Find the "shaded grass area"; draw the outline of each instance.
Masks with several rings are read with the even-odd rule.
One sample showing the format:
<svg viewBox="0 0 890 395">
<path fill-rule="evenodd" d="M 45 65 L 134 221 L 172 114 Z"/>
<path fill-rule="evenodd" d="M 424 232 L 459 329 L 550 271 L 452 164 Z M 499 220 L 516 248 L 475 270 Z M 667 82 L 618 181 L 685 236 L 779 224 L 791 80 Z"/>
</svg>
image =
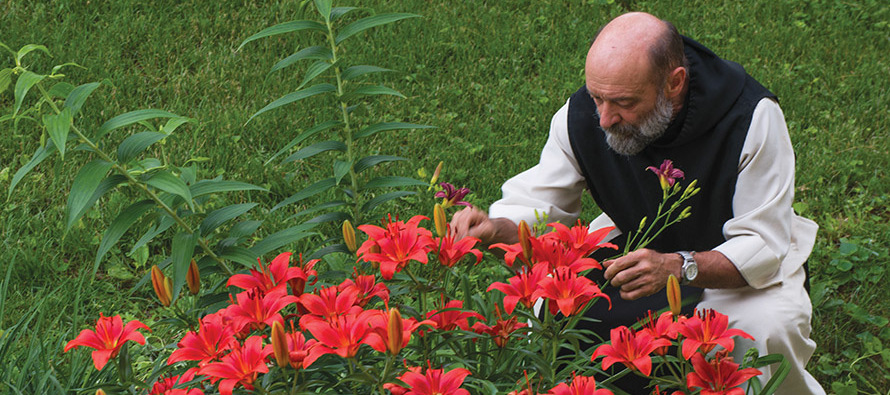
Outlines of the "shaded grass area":
<svg viewBox="0 0 890 395">
<path fill-rule="evenodd" d="M 381 12 L 415 12 L 423 16 L 371 31 L 347 47 L 353 64 L 373 64 L 397 70 L 382 79 L 406 95 L 408 100 L 386 99 L 359 105 L 354 115 L 365 120 L 395 120 L 433 125 L 438 129 L 383 134 L 368 142 L 367 152 L 404 156 L 412 160 L 388 166 L 388 172 L 410 176 L 446 161 L 443 180 L 472 188 L 471 202 L 484 208 L 499 196 L 502 181 L 536 162 L 552 115 L 583 82 L 583 60 L 592 35 L 601 24 L 626 10 L 648 11 L 673 22 L 682 31 L 728 59 L 737 61 L 781 99 L 797 155 L 797 210 L 822 226 L 811 264 L 814 306 L 814 337 L 820 345 L 810 367 L 826 388 L 842 394 L 854 390 L 875 394 L 890 386 L 889 288 L 881 286 L 888 269 L 888 149 L 890 73 L 890 8 L 881 1 L 791 1 L 723 2 L 707 1 L 433 2 L 413 0 L 396 3 L 376 1 L 358 3 Z M 74 61 L 85 68 L 66 68 L 70 82 L 109 81 L 85 106 L 83 124 L 95 127 L 114 115 L 141 108 L 158 108 L 198 119 L 199 126 L 180 129 L 163 154 L 182 163 L 188 158 L 207 157 L 201 168 L 205 177 L 219 175 L 271 188 L 270 194 L 257 197 L 268 208 L 331 171 L 314 163 L 263 166 L 264 161 L 302 130 L 334 115 L 322 99 L 285 107 L 244 124 L 253 112 L 298 86 L 304 65 L 268 75 L 277 60 L 310 43 L 306 37 L 283 36 L 252 43 L 235 52 L 241 40 L 264 27 L 304 16 L 302 2 L 95 2 L 0 2 L 0 41 L 15 49 L 29 43 L 46 44 L 54 57 L 29 55 L 29 67 L 46 70 L 54 64 Z M 44 310 L 68 310 L 74 294 L 86 293 L 77 313 L 93 318 L 95 312 L 134 311 L 134 298 L 149 296 L 149 288 L 126 293 L 147 270 L 125 254 L 126 246 L 113 250 L 100 272 L 101 281 L 78 282 L 80 275 L 91 265 L 103 229 L 127 201 L 126 195 L 107 199 L 62 239 L 64 200 L 73 175 L 86 156 L 75 152 L 63 162 L 47 162 L 22 182 L 4 207 L 0 222 L 0 274 L 13 264 L 0 317 L 0 330 L 13 326 L 35 302 L 46 298 Z M 11 176 L 39 145 L 40 132 L 25 120 L 16 129 L 4 122 L 0 153 L 0 189 L 7 190 Z M 48 337 L 71 338 L 70 322 L 45 319 Z M 389 211 L 408 215 L 419 210 L 420 198 L 390 204 Z M 267 222 L 283 228 L 296 207 L 267 216 Z M 584 219 L 592 219 L 597 209 L 586 199 Z M 149 260 L 166 256 L 166 246 L 156 246 Z M 0 106 L 7 108 L 13 100 L 8 91 L 0 95 Z"/>
</svg>

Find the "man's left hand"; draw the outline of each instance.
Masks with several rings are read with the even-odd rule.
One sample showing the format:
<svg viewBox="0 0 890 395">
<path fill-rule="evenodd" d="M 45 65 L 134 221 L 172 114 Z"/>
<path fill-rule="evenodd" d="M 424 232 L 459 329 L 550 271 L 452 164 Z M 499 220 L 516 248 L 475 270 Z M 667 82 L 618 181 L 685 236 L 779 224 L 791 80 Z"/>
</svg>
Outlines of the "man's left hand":
<svg viewBox="0 0 890 395">
<path fill-rule="evenodd" d="M 605 270 L 604 275 L 612 286 L 619 287 L 621 297 L 626 300 L 632 300 L 651 295 L 661 290 L 665 287 L 669 275 L 677 276 L 682 266 L 682 259 L 677 253 L 661 253 L 648 249 L 639 249 L 619 258 L 604 262 Z"/>
</svg>

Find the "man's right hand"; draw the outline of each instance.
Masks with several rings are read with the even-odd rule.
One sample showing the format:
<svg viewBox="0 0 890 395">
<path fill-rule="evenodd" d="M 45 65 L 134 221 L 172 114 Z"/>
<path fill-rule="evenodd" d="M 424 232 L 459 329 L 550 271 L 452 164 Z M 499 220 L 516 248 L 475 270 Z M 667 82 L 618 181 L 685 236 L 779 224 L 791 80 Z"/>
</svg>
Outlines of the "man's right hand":
<svg viewBox="0 0 890 395">
<path fill-rule="evenodd" d="M 512 244 L 518 242 L 518 226 L 510 220 L 506 218 L 491 218 L 483 211 L 470 206 L 452 215 L 451 228 L 457 240 L 466 237 L 474 237 L 480 239 L 484 245 L 490 245 L 496 243 L 503 243 Z"/>
</svg>

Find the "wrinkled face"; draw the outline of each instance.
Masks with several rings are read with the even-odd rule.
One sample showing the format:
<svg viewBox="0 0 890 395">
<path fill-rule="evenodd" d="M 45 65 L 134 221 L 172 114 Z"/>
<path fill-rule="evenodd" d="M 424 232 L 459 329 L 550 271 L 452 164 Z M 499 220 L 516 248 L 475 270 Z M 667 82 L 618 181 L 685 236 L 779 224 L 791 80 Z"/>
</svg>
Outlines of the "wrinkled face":
<svg viewBox="0 0 890 395">
<path fill-rule="evenodd" d="M 603 116 L 598 104 L 596 113 L 600 116 L 602 129 L 606 134 L 607 144 L 616 152 L 622 155 L 634 155 L 642 151 L 645 147 L 659 138 L 666 130 L 671 120 L 673 107 L 666 97 L 663 90 L 657 90 L 655 105 L 648 113 L 636 116 L 637 122 L 633 123 L 626 121 L 615 122 L 608 126 L 603 126 Z"/>
</svg>

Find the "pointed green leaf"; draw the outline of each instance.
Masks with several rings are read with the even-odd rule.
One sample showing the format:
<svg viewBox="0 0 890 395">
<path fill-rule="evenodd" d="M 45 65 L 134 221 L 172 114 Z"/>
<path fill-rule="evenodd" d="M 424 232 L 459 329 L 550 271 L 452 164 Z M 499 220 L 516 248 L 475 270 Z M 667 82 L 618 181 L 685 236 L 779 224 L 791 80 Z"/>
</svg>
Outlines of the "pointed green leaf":
<svg viewBox="0 0 890 395">
<path fill-rule="evenodd" d="M 351 100 L 352 98 L 365 96 L 380 95 L 390 95 L 405 98 L 405 96 L 399 92 L 393 89 L 383 86 L 362 86 L 346 94 L 346 98 L 343 100 Z"/>
<path fill-rule="evenodd" d="M 338 200 L 323 203 L 297 213 L 289 217 L 288 220 L 289 221 L 293 220 L 302 216 L 308 215 L 316 212 L 335 207 L 340 207 L 346 205 L 346 201 Z"/>
<path fill-rule="evenodd" d="M 336 183 L 334 178 L 328 178 L 317 182 L 307 187 L 274 206 L 271 211 L 274 211 L 280 208 L 302 200 L 309 197 L 314 196 L 334 187 Z"/>
<path fill-rule="evenodd" d="M 251 268 L 256 267 L 258 255 L 246 248 L 238 246 L 230 246 L 223 249 L 220 254 L 220 257 L 240 264 L 246 267 Z"/>
<path fill-rule="evenodd" d="M 333 165 L 334 174 L 337 184 L 339 184 L 343 177 L 348 173 L 352 166 L 351 162 L 336 160 Z"/>
<path fill-rule="evenodd" d="M 64 103 L 64 107 L 72 109 L 72 115 L 76 115 L 86 100 L 93 91 L 101 85 L 99 82 L 94 82 L 81 85 L 77 87 L 69 93 Z"/>
<path fill-rule="evenodd" d="M 259 204 L 257 203 L 245 203 L 241 204 L 235 204 L 218 209 L 208 214 L 206 218 L 202 222 L 200 226 L 200 231 L 202 236 L 206 236 L 214 230 L 226 222 L 235 218 L 245 213 Z"/>
<path fill-rule="evenodd" d="M 33 44 L 29 44 L 24 46 L 20 49 L 16 55 L 16 64 L 20 64 L 23 57 L 29 53 L 35 50 L 40 50 L 47 54 L 48 56 L 52 56 L 46 47 L 42 45 Z"/>
<path fill-rule="evenodd" d="M 324 61 L 317 61 L 308 68 L 307 69 L 302 82 L 300 84 L 297 89 L 300 89 L 325 71 L 329 69 L 332 65 L 331 63 Z"/>
<path fill-rule="evenodd" d="M 436 128 L 433 126 L 399 122 L 384 122 L 380 123 L 374 124 L 364 128 L 355 134 L 354 138 L 358 139 L 370 136 L 381 131 L 413 129 L 427 129 Z"/>
<path fill-rule="evenodd" d="M 166 138 L 168 134 L 156 132 L 139 132 L 128 137 L 118 146 L 117 153 L 117 158 L 120 163 L 127 163 L 153 144 Z"/>
<path fill-rule="evenodd" d="M 53 67 L 50 74 L 54 76 L 58 76 L 57 73 L 60 70 L 65 67 L 71 66 L 78 67 L 83 69 L 87 68 L 76 63 L 70 62 L 62 64 L 58 65 L 57 65 Z"/>
<path fill-rule="evenodd" d="M 212 193 L 255 190 L 267 192 L 267 189 L 248 183 L 237 181 L 232 181 L 217 179 L 211 180 L 201 180 L 191 185 L 190 189 L 193 197 L 197 197 Z"/>
<path fill-rule="evenodd" d="M 362 188 L 365 189 L 387 187 L 425 186 L 429 186 L 427 182 L 422 181 L 407 177 L 387 176 L 380 176 L 382 177 L 377 177 L 367 182 Z"/>
<path fill-rule="evenodd" d="M 357 9 L 357 7 L 336 7 L 332 9 L 331 14 L 331 21 L 334 21 L 338 19 L 338 18 L 351 11 Z"/>
<path fill-rule="evenodd" d="M 257 256 L 261 256 L 272 251 L 274 251 L 288 244 L 299 240 L 314 234 L 313 232 L 307 232 L 318 224 L 301 224 L 272 234 L 259 241 L 253 246 L 249 250 Z"/>
<path fill-rule="evenodd" d="M 355 163 L 354 170 L 357 173 L 359 173 L 378 164 L 387 162 L 398 161 L 406 160 L 406 158 L 394 156 L 380 155 L 375 156 L 370 156 L 362 158 Z"/>
<path fill-rule="evenodd" d="M 56 151 L 55 145 L 50 141 L 45 146 L 38 148 L 32 156 L 30 160 L 15 173 L 10 183 L 7 198 L 8 200 L 14 189 L 17 185 L 31 170 Z"/>
<path fill-rule="evenodd" d="M 13 115 L 16 115 L 21 107 L 24 99 L 30 89 L 36 84 L 46 77 L 43 75 L 38 75 L 30 71 L 26 71 L 18 77 L 14 90 L 15 103 L 14 108 Z"/>
<path fill-rule="evenodd" d="M 90 200 L 96 191 L 100 183 L 105 177 L 112 165 L 111 163 L 100 159 L 96 159 L 84 165 L 80 170 L 73 180 L 71 189 L 69 193 L 66 209 L 66 232 L 80 218 L 77 214 L 83 214 L 85 206 Z"/>
<path fill-rule="evenodd" d="M 173 269 L 172 284 L 173 282 L 173 300 L 177 299 L 183 286 L 186 282 L 186 277 L 195 248 L 197 241 L 197 235 L 190 233 L 177 233 L 172 240 L 172 249 L 171 254 Z"/>
<path fill-rule="evenodd" d="M 379 14 L 364 18 L 354 22 L 340 30 L 335 40 L 337 44 L 354 35 L 370 28 L 404 19 L 417 17 L 420 15 L 403 13 L 388 13 L 386 14 Z"/>
<path fill-rule="evenodd" d="M 126 182 L 127 178 L 118 174 L 111 174 L 100 182 L 93 194 L 83 206 L 80 212 L 74 214 L 74 218 L 81 218 L 90 208 L 94 206 L 97 201 L 106 193 L 121 184 Z M 70 228 L 73 224 L 67 226 Z"/>
<path fill-rule="evenodd" d="M 110 119 L 100 126 L 98 133 L 97 140 L 109 132 L 116 129 L 153 118 L 170 118 L 181 117 L 177 115 L 163 110 L 149 109 L 144 109 L 142 110 L 138 110 L 119 115 Z"/>
<path fill-rule="evenodd" d="M 74 86 L 69 83 L 65 82 L 59 82 L 52 85 L 48 91 L 50 96 L 56 98 L 65 98 L 74 90 Z"/>
<path fill-rule="evenodd" d="M 178 177 L 166 170 L 162 170 L 153 174 L 145 183 L 156 188 L 168 193 L 182 197 L 187 202 L 190 207 L 193 207 L 192 195 L 188 186 Z"/>
<path fill-rule="evenodd" d="M 333 222 L 338 224 L 342 224 L 344 220 L 351 219 L 351 217 L 349 214 L 342 212 L 333 212 L 329 213 L 326 213 L 313 218 L 305 222 L 308 223 L 326 223 Z"/>
<path fill-rule="evenodd" d="M 198 123 L 195 119 L 184 117 L 177 118 L 170 118 L 162 127 L 160 131 L 168 135 L 172 134 L 178 127 L 186 123 Z"/>
<path fill-rule="evenodd" d="M 73 120 L 73 116 L 70 108 L 64 108 L 59 114 L 49 115 L 44 115 L 43 120 L 45 126 L 50 137 L 57 148 L 63 160 L 64 160 L 65 149 L 69 131 Z"/>
<path fill-rule="evenodd" d="M 132 225 L 147 211 L 154 207 L 154 201 L 146 199 L 133 204 L 120 212 L 118 216 L 105 231 L 96 256 L 92 273 L 95 274 L 101 261 L 104 256 Z"/>
<path fill-rule="evenodd" d="M 245 44 L 258 39 L 280 34 L 293 32 L 308 29 L 317 30 L 323 32 L 327 32 L 326 27 L 317 21 L 299 20 L 297 21 L 290 21 L 267 28 L 245 39 L 239 46 L 237 50 L 240 50 Z"/>
<path fill-rule="evenodd" d="M 287 151 L 304 140 L 320 132 L 342 124 L 342 122 L 331 120 L 329 120 L 313 127 L 303 132 L 292 140 L 284 147 L 276 153 L 263 164 L 267 165 L 278 156 Z"/>
<path fill-rule="evenodd" d="M 276 63 L 270 70 L 270 73 L 280 70 L 293 64 L 300 60 L 307 59 L 319 60 L 323 61 L 333 59 L 332 51 L 328 48 L 319 46 L 312 46 L 301 50 Z"/>
<path fill-rule="evenodd" d="M 334 150 L 344 152 L 347 148 L 344 143 L 337 141 L 324 141 L 313 144 L 302 149 L 289 156 L 281 162 L 284 164 L 299 160 L 307 159 L 320 153 Z"/>
<path fill-rule="evenodd" d="M 415 192 L 403 191 L 394 191 L 377 196 L 370 200 L 362 206 L 362 210 L 366 212 L 372 210 L 381 204 L 387 201 L 398 198 L 402 197 L 416 194 Z"/>
<path fill-rule="evenodd" d="M 150 242 L 157 236 L 165 231 L 175 224 L 175 219 L 165 214 L 161 215 L 159 220 L 154 221 L 155 225 L 153 226 L 144 234 L 140 238 L 134 245 L 130 252 L 132 252 Z"/>
<path fill-rule="evenodd" d="M 342 80 L 350 80 L 369 73 L 386 72 L 390 72 L 394 70 L 379 67 L 375 66 L 365 65 L 358 65 L 347 68 L 341 75 Z"/>
<path fill-rule="evenodd" d="M 0 93 L 4 92 L 11 82 L 12 69 L 8 68 L 3 68 L 5 69 L 0 70 Z"/>
<path fill-rule="evenodd" d="M 770 395 L 774 393 L 778 390 L 779 385 L 782 383 L 789 373 L 791 368 L 789 361 L 785 359 L 783 359 L 779 367 L 774 371 L 772 376 L 768 382 L 763 386 L 761 394 L 764 395 Z M 755 376 L 754 380 L 758 380 Z"/>
<path fill-rule="evenodd" d="M 314 2 L 318 11 L 325 20 L 325 21 L 329 21 L 331 18 L 332 4 L 332 0 L 315 0 Z"/>
<path fill-rule="evenodd" d="M 255 117 L 265 112 L 293 102 L 297 101 L 319 94 L 331 92 L 335 92 L 337 87 L 326 83 L 317 85 L 295 92 L 286 95 L 274 101 L 263 108 L 249 118 L 247 122 L 249 123 Z"/>
</svg>

